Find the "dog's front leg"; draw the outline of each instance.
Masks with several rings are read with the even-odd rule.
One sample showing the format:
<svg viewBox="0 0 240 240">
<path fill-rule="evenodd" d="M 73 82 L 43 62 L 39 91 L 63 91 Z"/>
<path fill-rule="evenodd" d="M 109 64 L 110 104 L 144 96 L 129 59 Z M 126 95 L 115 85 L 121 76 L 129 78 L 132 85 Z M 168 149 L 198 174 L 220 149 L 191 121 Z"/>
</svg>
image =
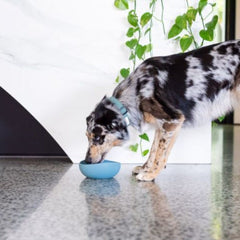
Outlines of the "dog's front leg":
<svg viewBox="0 0 240 240">
<path fill-rule="evenodd" d="M 144 169 L 145 171 L 150 168 L 151 168 L 152 164 L 154 163 L 156 154 L 158 149 L 160 138 L 161 140 L 161 129 L 156 129 L 154 139 L 151 148 L 150 153 L 148 159 L 144 165 L 142 166 L 137 166 L 133 169 L 132 173 L 134 174 L 138 174 L 139 173 Z"/>
<path fill-rule="evenodd" d="M 161 129 L 156 129 L 154 138 L 150 152 L 148 159 L 143 166 L 138 166 L 134 168 L 132 172 L 133 174 L 137 174 L 141 172 L 141 171 L 145 171 L 149 170 L 154 163 L 156 156 L 158 150 L 159 142 L 161 138 L 162 133 Z"/>
<path fill-rule="evenodd" d="M 161 170 L 165 167 L 167 160 L 167 159 L 175 141 L 184 121 L 184 117 L 183 116 L 179 119 L 172 122 L 165 122 L 160 128 L 156 130 L 153 144 L 149 157 L 147 161 L 139 172 L 136 177 L 138 180 L 145 181 L 150 181 L 154 180 Z"/>
</svg>

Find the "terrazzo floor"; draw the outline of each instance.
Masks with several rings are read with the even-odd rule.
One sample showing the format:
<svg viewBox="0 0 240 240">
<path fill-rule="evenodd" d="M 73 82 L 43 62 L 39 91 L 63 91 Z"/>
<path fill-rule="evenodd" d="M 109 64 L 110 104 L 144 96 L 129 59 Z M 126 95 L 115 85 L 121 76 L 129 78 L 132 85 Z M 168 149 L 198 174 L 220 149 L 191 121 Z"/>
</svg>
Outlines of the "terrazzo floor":
<svg viewBox="0 0 240 240">
<path fill-rule="evenodd" d="M 101 239 L 106 240 L 125 239 L 139 239 L 149 240 L 154 239 L 183 240 L 225 239 L 234 240 L 240 239 L 240 127 L 222 126 L 213 127 L 213 165 L 175 165 L 169 164 L 154 182 L 138 182 L 131 176 L 132 164 L 123 164 L 120 173 L 112 180 L 97 180 L 85 179 L 79 172 L 78 165 L 70 163 L 60 159 L 0 159 L 0 239 L 36 240 L 61 239 L 68 240 Z"/>
</svg>

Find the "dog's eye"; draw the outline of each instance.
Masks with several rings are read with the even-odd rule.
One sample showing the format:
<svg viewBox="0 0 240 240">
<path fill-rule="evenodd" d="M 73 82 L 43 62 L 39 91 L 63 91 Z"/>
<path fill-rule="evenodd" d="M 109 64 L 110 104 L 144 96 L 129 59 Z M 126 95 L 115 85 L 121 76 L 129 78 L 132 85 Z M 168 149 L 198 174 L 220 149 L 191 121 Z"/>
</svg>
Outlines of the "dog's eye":
<svg viewBox="0 0 240 240">
<path fill-rule="evenodd" d="M 116 128 L 117 127 L 117 123 L 113 122 L 111 123 L 106 127 L 110 130 L 112 130 Z"/>
<path fill-rule="evenodd" d="M 97 141 L 98 141 L 102 138 L 100 136 L 96 136 L 95 139 Z"/>
<path fill-rule="evenodd" d="M 100 145 L 104 143 L 105 136 L 103 135 L 100 136 L 98 135 L 94 137 L 93 142 L 95 144 L 100 144 Z"/>
</svg>

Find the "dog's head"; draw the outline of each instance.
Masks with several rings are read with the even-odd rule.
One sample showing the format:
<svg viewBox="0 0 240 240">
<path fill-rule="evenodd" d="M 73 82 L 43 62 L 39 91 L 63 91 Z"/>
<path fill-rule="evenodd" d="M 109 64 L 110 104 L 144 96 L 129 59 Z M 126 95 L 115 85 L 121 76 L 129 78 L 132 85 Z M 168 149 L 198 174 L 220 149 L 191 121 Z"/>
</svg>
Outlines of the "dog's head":
<svg viewBox="0 0 240 240">
<path fill-rule="evenodd" d="M 101 101 L 96 107 L 94 111 L 86 118 L 87 124 L 87 130 L 86 134 L 88 138 L 89 143 L 89 147 L 86 156 L 85 161 L 88 163 L 97 163 L 101 162 L 104 158 L 106 154 L 112 147 L 121 145 L 125 141 L 129 138 L 128 130 L 127 129 L 127 125 L 122 114 L 110 100 L 105 96 Z"/>
</svg>

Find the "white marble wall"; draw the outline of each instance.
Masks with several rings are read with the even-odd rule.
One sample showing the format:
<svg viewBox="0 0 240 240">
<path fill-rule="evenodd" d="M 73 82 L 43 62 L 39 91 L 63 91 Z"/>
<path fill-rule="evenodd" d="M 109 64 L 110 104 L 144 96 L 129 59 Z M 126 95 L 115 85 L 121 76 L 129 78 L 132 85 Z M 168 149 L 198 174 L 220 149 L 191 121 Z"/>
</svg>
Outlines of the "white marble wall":
<svg viewBox="0 0 240 240">
<path fill-rule="evenodd" d="M 84 158 L 87 145 L 87 140 L 85 136 L 85 118 L 104 94 L 111 94 L 115 86 L 114 80 L 120 68 L 128 65 L 128 52 L 124 45 L 124 37 L 127 27 L 125 17 L 128 12 L 122 12 L 114 8 L 112 0 L 93 1 L 73 0 L 0 0 L 0 85 L 25 107 L 47 130 L 56 140 L 68 155 L 73 162 L 78 162 Z M 210 163 L 210 145 L 211 135 L 210 124 L 202 128 L 182 131 L 172 155 L 169 161 L 180 163 Z M 159 26 L 155 27 L 153 40 L 156 47 L 154 55 L 164 55 L 179 51 L 174 44 L 163 36 Z M 167 31 L 176 15 L 182 13 L 185 8 L 185 1 L 165 0 L 165 21 Z M 114 149 L 107 158 L 124 162 L 139 162 L 143 161 L 139 155 L 129 152 L 127 143 L 126 147 Z M 131 141 L 135 143 L 136 137 L 133 133 Z"/>
</svg>

